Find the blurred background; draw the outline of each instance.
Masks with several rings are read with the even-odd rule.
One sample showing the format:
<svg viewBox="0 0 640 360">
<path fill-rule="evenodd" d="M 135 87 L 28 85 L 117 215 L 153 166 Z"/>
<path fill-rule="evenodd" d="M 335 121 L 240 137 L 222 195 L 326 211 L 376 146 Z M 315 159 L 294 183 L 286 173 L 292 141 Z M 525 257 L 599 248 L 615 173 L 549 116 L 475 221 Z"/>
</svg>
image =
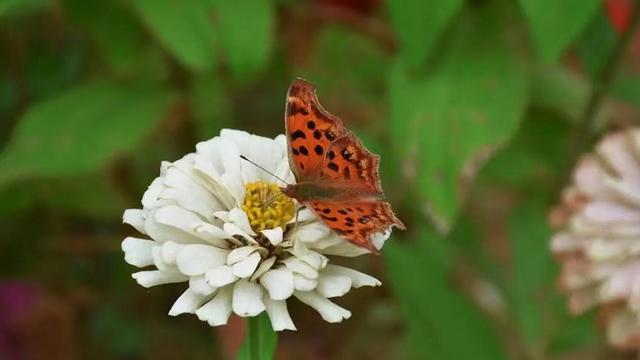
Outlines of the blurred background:
<svg viewBox="0 0 640 360">
<path fill-rule="evenodd" d="M 638 123 L 640 107 L 640 37 L 636 33 L 638 5 L 627 0 L 0 0 L 0 359 L 232 359 L 244 333 L 237 317 L 228 326 L 212 329 L 192 316 L 169 317 L 165 314 L 183 289 L 169 284 L 148 290 L 136 285 L 120 250 L 120 241 L 135 231 L 121 223 L 122 210 L 138 206 L 148 184 L 158 175 L 161 160 L 174 161 L 227 126 L 270 137 L 283 132 L 284 95 L 291 80 L 300 76 L 315 83 L 323 106 L 340 117 L 382 158 L 382 178 L 386 194 L 409 230 L 394 233 L 381 255 L 346 260 L 351 267 L 381 278 L 383 287 L 353 291 L 338 302 L 353 312 L 353 317 L 340 325 L 327 324 L 312 310 L 294 301 L 289 306 L 299 331 L 280 333 L 277 359 L 625 359 L 633 355 L 608 348 L 594 313 L 571 317 L 556 284 L 557 266 L 549 252 L 548 210 L 557 202 L 577 156 L 605 131 Z"/>
</svg>

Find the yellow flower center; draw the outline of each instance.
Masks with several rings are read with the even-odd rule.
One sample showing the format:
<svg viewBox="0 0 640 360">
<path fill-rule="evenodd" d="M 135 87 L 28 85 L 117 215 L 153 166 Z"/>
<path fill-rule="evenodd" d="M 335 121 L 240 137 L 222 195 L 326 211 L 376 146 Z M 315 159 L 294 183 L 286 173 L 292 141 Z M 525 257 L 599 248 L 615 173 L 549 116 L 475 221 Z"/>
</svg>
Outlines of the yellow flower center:
<svg viewBox="0 0 640 360">
<path fill-rule="evenodd" d="M 284 194 L 276 184 L 259 181 L 258 182 L 248 183 L 245 186 L 245 196 L 242 208 L 247 215 L 249 219 L 250 224 L 254 231 L 260 231 L 277 227 L 284 227 L 287 222 L 293 218 L 294 209 L 293 202 L 289 197 Z"/>
</svg>

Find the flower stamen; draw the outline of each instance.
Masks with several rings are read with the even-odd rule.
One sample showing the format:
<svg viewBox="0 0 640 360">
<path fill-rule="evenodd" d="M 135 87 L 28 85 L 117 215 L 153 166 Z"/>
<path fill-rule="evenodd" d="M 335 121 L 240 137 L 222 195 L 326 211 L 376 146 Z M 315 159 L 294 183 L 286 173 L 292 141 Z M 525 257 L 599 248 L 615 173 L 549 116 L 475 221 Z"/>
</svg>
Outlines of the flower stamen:
<svg viewBox="0 0 640 360">
<path fill-rule="evenodd" d="M 245 184 L 245 198 L 241 209 L 247 214 L 251 226 L 254 231 L 260 231 L 277 227 L 284 227 L 288 221 L 292 219 L 294 211 L 293 201 L 289 197 L 284 196 L 277 184 L 260 181 Z"/>
</svg>

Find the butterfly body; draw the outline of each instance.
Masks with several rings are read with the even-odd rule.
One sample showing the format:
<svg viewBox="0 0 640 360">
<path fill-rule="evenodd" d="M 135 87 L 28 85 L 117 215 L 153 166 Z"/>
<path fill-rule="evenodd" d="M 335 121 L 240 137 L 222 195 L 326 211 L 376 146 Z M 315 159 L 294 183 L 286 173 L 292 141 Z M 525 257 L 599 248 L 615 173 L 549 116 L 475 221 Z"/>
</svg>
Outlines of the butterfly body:
<svg viewBox="0 0 640 360">
<path fill-rule="evenodd" d="M 297 182 L 282 189 L 285 194 L 312 209 L 326 225 L 351 243 L 368 249 L 375 253 L 379 250 L 373 244 L 372 237 L 377 233 L 384 233 L 393 226 L 404 229 L 404 225 L 394 214 L 389 204 L 384 201 L 378 173 L 379 157 L 368 151 L 355 135 L 347 130 L 340 119 L 323 109 L 316 96 L 314 86 L 305 80 L 296 79 L 289 88 L 285 113 L 285 122 L 288 144 L 290 165 Z"/>
<path fill-rule="evenodd" d="M 356 189 L 336 186 L 319 181 L 317 182 L 307 182 L 292 184 L 280 189 L 283 193 L 292 198 L 294 198 L 301 202 L 304 202 L 314 200 L 325 200 L 364 201 L 373 201 L 382 199 L 382 195 L 370 192 L 365 190 L 361 192 Z"/>
</svg>

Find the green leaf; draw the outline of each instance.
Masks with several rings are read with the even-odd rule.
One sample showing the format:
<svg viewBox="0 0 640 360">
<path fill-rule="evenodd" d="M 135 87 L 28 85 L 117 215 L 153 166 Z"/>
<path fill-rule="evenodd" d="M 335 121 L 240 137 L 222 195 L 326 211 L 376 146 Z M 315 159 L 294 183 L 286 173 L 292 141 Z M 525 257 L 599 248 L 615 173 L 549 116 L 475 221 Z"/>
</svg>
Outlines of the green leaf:
<svg viewBox="0 0 640 360">
<path fill-rule="evenodd" d="M 122 2 L 110 0 L 97 0 L 89 2 L 81 0 L 65 0 L 67 12 L 72 20 L 88 29 L 104 51 L 107 59 L 113 68 L 120 72 L 131 72 L 136 57 L 140 51 L 140 45 L 143 40 L 141 30 L 136 18 Z"/>
<path fill-rule="evenodd" d="M 156 125 L 173 101 L 174 95 L 163 90 L 141 86 L 132 86 L 103 82 L 97 82 L 61 93 L 57 96 L 34 105 L 20 120 L 5 150 L 0 156 L 0 185 L 20 179 L 32 177 L 59 177 L 97 171 L 115 156 L 133 151 L 143 138 Z"/>
<path fill-rule="evenodd" d="M 431 204 L 435 216 L 446 229 L 453 221 L 463 200 L 464 190 L 460 185 L 462 181 L 468 182 L 490 149 L 507 141 L 515 132 L 524 111 L 527 97 L 525 72 L 506 42 L 501 20 L 505 16 L 494 7 L 475 7 L 462 16 L 449 46 L 442 54 L 432 73 L 425 77 L 418 77 L 399 64 L 391 68 L 390 79 L 391 137 L 399 154 L 416 162 L 414 166 L 420 190 Z"/>
<path fill-rule="evenodd" d="M 14 184 L 0 190 L 0 218 L 17 214 L 32 207 L 36 199 L 32 188 L 28 186 L 24 186 L 23 184 Z"/>
<path fill-rule="evenodd" d="M 207 0 L 133 0 L 132 4 L 147 25 L 169 51 L 185 66 L 195 71 L 208 70 L 214 66 L 214 45 L 215 35 L 210 17 L 210 7 Z"/>
<path fill-rule="evenodd" d="M 504 192 L 510 188 L 520 192 L 529 193 L 533 190 L 540 192 L 544 189 L 550 193 L 554 192 L 553 187 L 557 186 L 557 177 L 568 164 L 569 144 L 567 140 L 570 136 L 570 124 L 557 114 L 552 112 L 536 109 L 529 112 L 525 121 L 523 121 L 518 132 L 507 146 L 495 155 L 487 164 L 479 176 L 478 183 L 478 188 L 491 188 L 495 190 Z"/>
<path fill-rule="evenodd" d="M 405 247 L 391 242 L 385 248 L 385 258 L 391 284 L 394 290 L 408 330 L 408 336 L 416 352 L 423 358 L 461 360 L 465 359 L 488 360 L 506 359 L 497 333 L 472 304 L 448 282 L 448 265 L 450 256 L 447 241 L 431 233 L 423 232 L 420 236 L 419 244 Z"/>
<path fill-rule="evenodd" d="M 627 71 L 622 74 L 619 79 L 615 82 L 614 89 L 612 89 L 613 94 L 619 99 L 640 108 L 640 76 L 631 72 L 632 71 Z"/>
<path fill-rule="evenodd" d="M 16 16 L 25 14 L 37 11 L 50 6 L 51 2 L 50 0 L 2 0 L 0 3 L 0 17 Z"/>
<path fill-rule="evenodd" d="M 192 112 L 192 118 L 194 122 L 196 131 L 199 139 L 207 139 L 219 134 L 220 129 L 232 123 L 232 105 L 230 100 L 220 79 L 213 74 L 207 74 L 204 76 L 193 77 L 189 93 L 189 99 Z"/>
<path fill-rule="evenodd" d="M 618 37 L 605 11 L 599 11 L 592 19 L 580 37 L 577 42 L 577 51 L 583 67 L 591 77 L 596 77 L 599 72 L 603 69 L 614 47 Z"/>
<path fill-rule="evenodd" d="M 386 84 L 383 76 L 390 63 L 389 55 L 385 53 L 368 38 L 350 29 L 336 25 L 328 25 L 320 30 L 315 41 L 313 50 L 309 55 L 309 59 L 302 64 L 301 68 L 294 69 L 294 73 L 304 78 L 312 80 L 317 87 L 320 100 L 336 114 L 343 118 L 348 126 L 358 134 L 365 132 L 373 133 L 377 132 L 386 134 L 388 130 L 388 123 L 382 118 L 386 108 L 384 102 L 379 101 Z M 358 124 L 364 131 L 359 131 Z"/>
<path fill-rule="evenodd" d="M 425 62 L 436 45 L 442 33 L 455 15 L 459 12 L 464 4 L 464 0 L 434 0 L 430 1 L 418 0 L 410 0 L 406 1 L 386 1 L 391 22 L 399 43 L 399 57 L 405 60 L 412 66 L 419 66 Z"/>
<path fill-rule="evenodd" d="M 242 80 L 260 71 L 267 65 L 274 41 L 275 17 L 275 10 L 270 0 L 218 0 L 213 3 L 218 13 L 217 34 L 220 39 L 220 44 L 233 74 L 238 78 Z"/>
<path fill-rule="evenodd" d="M 534 197 L 525 200 L 510 216 L 508 222 L 508 234 L 511 241 L 513 270 L 512 287 L 512 304 L 515 314 L 516 322 L 529 349 L 531 358 L 544 358 L 546 342 L 545 338 L 548 325 L 543 322 L 551 317 L 553 309 L 552 298 L 554 294 L 554 286 L 555 266 L 549 250 L 549 241 L 551 234 L 546 217 L 546 203 L 544 197 Z"/>
<path fill-rule="evenodd" d="M 122 312 L 120 309 L 108 303 L 102 301 L 96 309 L 91 312 L 88 321 L 88 330 L 91 334 L 91 339 L 101 339 L 100 346 L 114 356 L 120 358 L 130 358 L 139 356 L 141 350 L 146 342 L 145 339 L 145 329 L 140 323 L 136 323 L 134 317 Z"/>
<path fill-rule="evenodd" d="M 62 210 L 68 213 L 87 218 L 110 220 L 116 219 L 120 217 L 123 210 L 133 204 L 128 204 L 107 175 L 103 173 L 97 173 L 56 180 L 42 180 L 34 185 L 38 198 L 42 200 L 50 209 Z M 86 184 L 91 184 L 91 186 L 86 186 Z"/>
<path fill-rule="evenodd" d="M 587 80 L 573 72 L 560 66 L 551 65 L 549 66 L 540 66 L 534 69 L 532 78 L 531 95 L 532 105 L 540 109 L 553 112 L 564 117 L 571 122 L 575 123 L 580 120 L 587 102 L 591 90 L 591 86 Z"/>
<path fill-rule="evenodd" d="M 270 320 L 266 313 L 265 312 L 253 318 L 247 318 L 247 325 L 245 337 L 237 356 L 237 360 L 268 360 L 273 359 L 277 345 L 277 334 L 273 331 Z"/>
<path fill-rule="evenodd" d="M 539 55 L 544 62 L 555 62 L 569 44 L 576 39 L 580 32 L 599 9 L 602 2 L 598 0 L 518 0 L 528 22 L 532 38 Z"/>
</svg>

